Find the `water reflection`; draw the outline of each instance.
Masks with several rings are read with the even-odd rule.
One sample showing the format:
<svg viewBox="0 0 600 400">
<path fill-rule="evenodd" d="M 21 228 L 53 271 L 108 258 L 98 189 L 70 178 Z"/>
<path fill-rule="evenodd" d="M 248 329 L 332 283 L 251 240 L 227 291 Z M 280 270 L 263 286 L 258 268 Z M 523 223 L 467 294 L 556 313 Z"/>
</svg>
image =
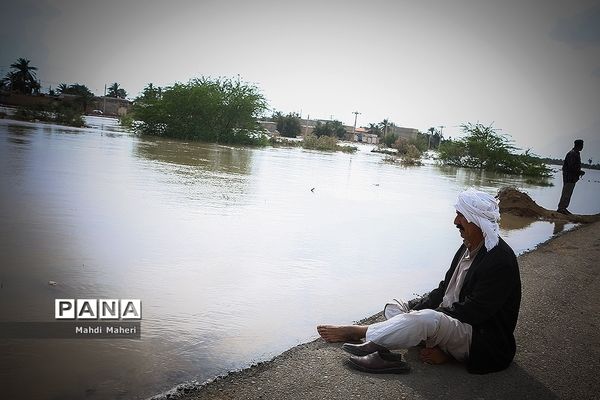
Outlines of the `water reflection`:
<svg viewBox="0 0 600 400">
<path fill-rule="evenodd" d="M 537 221 L 537 219 L 517 216 L 512 215 L 508 214 L 504 214 L 501 218 L 500 223 L 500 228 L 504 230 L 519 230 L 524 229 L 528 227 Z"/>
<path fill-rule="evenodd" d="M 144 167 L 161 174 L 160 180 L 164 183 L 171 185 L 176 192 L 181 192 L 190 200 L 201 203 L 205 210 L 212 212 L 220 212 L 223 207 L 241 206 L 249 203 L 248 192 L 248 187 L 251 183 L 252 150 L 245 148 L 229 147 L 212 144 L 192 143 L 159 139 L 144 138 L 133 142 L 133 155 L 149 162 Z"/>
<path fill-rule="evenodd" d="M 566 226 L 571 224 L 568 224 L 564 221 L 555 221 L 554 224 L 553 235 L 555 235 L 564 231 Z"/>
<path fill-rule="evenodd" d="M 134 155 L 150 160 L 183 166 L 195 167 L 206 171 L 236 174 L 250 174 L 251 158 L 252 150 L 247 148 L 222 146 L 214 144 L 208 144 L 193 142 L 172 141 L 163 139 L 157 139 L 145 138 L 135 142 L 134 147 Z"/>
<path fill-rule="evenodd" d="M 31 141 L 30 140 L 29 136 L 34 133 L 34 128 L 30 126 L 9 126 L 7 130 L 9 134 L 6 138 L 10 142 L 19 145 L 29 145 Z M 16 149 L 22 149 L 22 147 L 20 146 Z"/>
</svg>

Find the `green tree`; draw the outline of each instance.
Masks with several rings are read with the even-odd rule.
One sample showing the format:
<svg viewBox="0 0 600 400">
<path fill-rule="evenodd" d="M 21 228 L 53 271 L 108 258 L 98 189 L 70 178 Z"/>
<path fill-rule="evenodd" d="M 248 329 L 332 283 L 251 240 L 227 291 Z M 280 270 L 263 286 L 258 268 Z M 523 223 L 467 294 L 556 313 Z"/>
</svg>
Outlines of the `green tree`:
<svg viewBox="0 0 600 400">
<path fill-rule="evenodd" d="M 414 144 L 414 140 L 409 140 L 405 138 L 398 138 L 395 142 L 392 147 L 398 150 L 398 155 L 402 158 L 405 163 L 410 164 L 420 164 L 420 159 L 423 152 Z"/>
<path fill-rule="evenodd" d="M 200 77 L 192 80 L 185 84 L 177 83 L 162 90 L 160 97 L 150 95 L 152 90 L 147 86 L 148 91 L 134 100 L 133 116 L 138 122 L 135 128 L 138 133 L 221 143 L 231 143 L 250 144 L 261 143 L 267 138 L 255 133 L 261 129 L 256 119 L 263 114 L 267 107 L 266 100 L 256 86 L 233 79 Z"/>
<path fill-rule="evenodd" d="M 391 132 L 387 132 L 389 133 L 384 134 L 382 141 L 385 146 L 388 147 L 392 147 L 394 143 L 398 140 L 399 136 L 398 134 Z"/>
<path fill-rule="evenodd" d="M 295 113 L 290 113 L 284 116 L 281 112 L 277 112 L 273 114 L 273 120 L 277 125 L 277 129 L 281 134 L 282 136 L 289 137 L 295 137 L 299 135 L 301 131 L 301 120 L 299 114 Z"/>
<path fill-rule="evenodd" d="M 366 128 L 369 133 L 377 135 L 379 137 L 381 137 L 383 133 L 383 132 L 379 124 L 371 123 L 370 122 L 367 128 L 366 126 Z"/>
<path fill-rule="evenodd" d="M 60 94 L 66 94 L 66 93 L 68 90 L 68 85 L 66 83 L 62 83 L 57 86 L 57 92 Z"/>
<path fill-rule="evenodd" d="M 318 120 L 313 131 L 313 132 L 317 137 L 324 136 L 335 136 L 341 139 L 345 137 L 346 131 L 342 122 L 337 120 L 327 121 L 324 123 Z"/>
<path fill-rule="evenodd" d="M 74 96 L 73 101 L 74 103 L 78 104 L 81 109 L 85 113 L 87 107 L 95 97 L 93 93 L 89 89 L 86 85 L 84 85 L 77 83 L 71 85 L 67 85 L 62 82 L 57 88 L 61 95 L 67 95 Z"/>
<path fill-rule="evenodd" d="M 426 151 L 428 150 L 429 142 L 429 135 L 418 132 L 415 138 L 409 139 L 409 143 L 415 146 L 421 153 Z"/>
<path fill-rule="evenodd" d="M 150 102 L 159 100 L 162 96 L 162 88 L 160 87 L 156 87 L 151 83 L 149 83 L 143 90 L 142 95 L 135 100 L 141 99 L 139 100 L 146 102 Z"/>
<path fill-rule="evenodd" d="M 5 79 L 5 84 L 13 91 L 25 94 L 39 93 L 40 87 L 41 87 L 39 83 L 36 79 L 35 71 L 37 71 L 37 67 L 32 66 L 29 64 L 30 60 L 24 58 L 20 58 L 15 62 L 10 65 L 11 70 L 7 75 Z"/>
<path fill-rule="evenodd" d="M 442 139 L 442 136 L 441 131 L 433 127 L 430 127 L 427 131 L 428 148 L 433 149 L 437 149 Z"/>
<path fill-rule="evenodd" d="M 118 98 L 125 99 L 127 95 L 127 92 L 122 88 L 121 88 L 119 84 L 115 82 L 116 83 L 114 83 L 108 87 L 108 90 L 107 97 Z"/>
<path fill-rule="evenodd" d="M 528 150 L 522 154 L 516 153 L 519 149 L 512 144 L 512 140 L 506 135 L 498 133 L 496 129 L 479 123 L 475 124 L 469 123 L 461 125 L 465 137 L 458 140 L 444 140 L 439 147 L 439 160 L 446 164 L 470 168 L 477 168 L 511 174 L 517 174 L 538 177 L 550 177 L 551 171 L 540 158 L 532 154 Z"/>
<path fill-rule="evenodd" d="M 379 123 L 380 128 L 382 131 L 384 136 L 386 135 L 388 131 L 388 127 L 390 123 L 388 119 L 384 119 L 383 121 Z"/>
</svg>

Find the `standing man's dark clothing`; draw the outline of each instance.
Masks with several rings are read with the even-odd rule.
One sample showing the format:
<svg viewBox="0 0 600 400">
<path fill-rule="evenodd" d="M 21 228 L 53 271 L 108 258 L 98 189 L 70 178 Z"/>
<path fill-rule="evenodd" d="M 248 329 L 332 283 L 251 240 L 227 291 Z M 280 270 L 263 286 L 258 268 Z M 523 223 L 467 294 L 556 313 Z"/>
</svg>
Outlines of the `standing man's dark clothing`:
<svg viewBox="0 0 600 400">
<path fill-rule="evenodd" d="M 577 139 L 574 143 L 574 148 L 568 152 L 564 160 L 562 169 L 563 177 L 563 188 L 557 211 L 567 215 L 571 213 L 566 209 L 569 206 L 571 197 L 576 183 L 585 172 L 581 170 L 581 163 L 580 152 L 583 148 L 583 140 Z"/>
</svg>

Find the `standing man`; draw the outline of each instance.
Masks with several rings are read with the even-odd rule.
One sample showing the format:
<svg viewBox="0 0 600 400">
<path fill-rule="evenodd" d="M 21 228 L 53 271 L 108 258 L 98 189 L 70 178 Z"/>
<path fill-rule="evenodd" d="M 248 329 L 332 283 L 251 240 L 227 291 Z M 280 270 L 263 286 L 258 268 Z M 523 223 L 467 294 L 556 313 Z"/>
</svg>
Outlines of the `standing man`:
<svg viewBox="0 0 600 400">
<path fill-rule="evenodd" d="M 571 197 L 576 183 L 585 172 L 581 170 L 581 161 L 580 152 L 583 148 L 584 141 L 580 139 L 575 140 L 573 149 L 567 153 L 563 163 L 562 173 L 563 175 L 563 188 L 557 211 L 560 213 L 567 215 L 572 215 L 566 208 L 569 206 Z"/>
</svg>

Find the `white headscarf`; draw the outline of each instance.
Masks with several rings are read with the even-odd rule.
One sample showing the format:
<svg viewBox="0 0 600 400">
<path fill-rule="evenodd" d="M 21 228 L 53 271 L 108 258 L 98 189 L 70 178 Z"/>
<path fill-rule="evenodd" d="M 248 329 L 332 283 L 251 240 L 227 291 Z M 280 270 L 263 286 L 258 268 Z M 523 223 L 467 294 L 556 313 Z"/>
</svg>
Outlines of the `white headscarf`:
<svg viewBox="0 0 600 400">
<path fill-rule="evenodd" d="M 476 224 L 482 231 L 485 242 L 485 246 L 488 251 L 495 247 L 498 243 L 499 239 L 499 227 L 498 223 L 500 216 L 498 204 L 498 200 L 489 194 L 471 188 L 459 194 L 455 209 L 465 217 L 467 221 Z"/>
</svg>

